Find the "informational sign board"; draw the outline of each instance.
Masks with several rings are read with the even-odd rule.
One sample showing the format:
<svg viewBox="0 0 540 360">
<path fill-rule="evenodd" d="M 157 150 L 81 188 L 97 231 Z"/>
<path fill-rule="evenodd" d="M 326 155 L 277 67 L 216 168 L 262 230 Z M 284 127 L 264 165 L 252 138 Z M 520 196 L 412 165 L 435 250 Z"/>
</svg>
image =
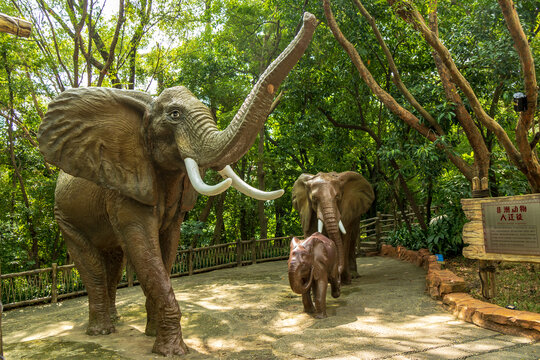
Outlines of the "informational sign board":
<svg viewBox="0 0 540 360">
<path fill-rule="evenodd" d="M 528 200 L 523 199 L 519 200 L 507 201 L 500 201 L 493 203 L 482 203 L 482 218 L 484 230 L 484 235 L 485 249 L 486 253 L 514 254 L 523 255 L 540 255 L 540 201 L 537 199 Z"/>
<path fill-rule="evenodd" d="M 464 244 L 463 255 L 469 259 L 540 263 L 540 193 L 503 197 L 461 199 L 464 213 L 470 221 L 463 226 L 463 240 Z"/>
</svg>

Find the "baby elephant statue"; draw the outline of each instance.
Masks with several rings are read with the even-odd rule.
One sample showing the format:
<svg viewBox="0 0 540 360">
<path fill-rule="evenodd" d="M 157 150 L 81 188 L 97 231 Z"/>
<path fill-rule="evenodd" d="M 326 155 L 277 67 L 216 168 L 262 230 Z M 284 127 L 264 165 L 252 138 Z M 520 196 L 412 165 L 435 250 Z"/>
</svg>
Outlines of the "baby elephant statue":
<svg viewBox="0 0 540 360">
<path fill-rule="evenodd" d="M 291 288 L 296 294 L 301 294 L 305 312 L 312 314 L 316 318 L 326 318 L 326 295 L 328 281 L 331 285 L 332 297 L 336 298 L 340 296 L 340 283 L 338 269 L 338 260 L 336 246 L 334 242 L 320 233 L 316 232 L 305 240 L 301 241 L 295 237 L 292 239 L 290 247 L 290 254 L 288 262 L 288 275 Z M 312 290 L 315 300 L 315 307 L 313 304 L 310 290 Z"/>
</svg>

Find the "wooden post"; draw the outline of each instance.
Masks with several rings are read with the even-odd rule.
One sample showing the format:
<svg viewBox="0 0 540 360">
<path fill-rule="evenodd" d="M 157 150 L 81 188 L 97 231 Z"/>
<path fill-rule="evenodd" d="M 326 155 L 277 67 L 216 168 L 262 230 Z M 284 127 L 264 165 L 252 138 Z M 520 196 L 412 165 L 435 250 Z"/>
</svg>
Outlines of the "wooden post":
<svg viewBox="0 0 540 360">
<path fill-rule="evenodd" d="M 21 37 L 27 37 L 30 35 L 32 27 L 31 23 L 24 20 L 6 15 L 7 14 L 0 13 L 0 32 L 9 33 Z"/>
<path fill-rule="evenodd" d="M 495 278 L 496 266 L 496 262 L 488 260 L 479 260 L 479 275 L 481 282 L 481 286 L 482 296 L 487 299 L 491 299 L 495 297 L 496 293 Z"/>
<path fill-rule="evenodd" d="M 382 230 L 381 219 L 381 214 L 378 210 L 377 213 L 377 215 L 375 227 L 376 235 L 376 245 L 377 251 L 379 251 L 381 247 Z"/>
<path fill-rule="evenodd" d="M 189 247 L 188 258 L 188 274 L 189 276 L 193 275 L 193 266 L 194 268 L 193 261 L 193 256 L 194 258 L 193 250 L 193 246 L 191 246 Z"/>
<path fill-rule="evenodd" d="M 252 264 L 256 264 L 257 260 L 256 245 L 256 240 L 257 239 L 253 238 L 251 240 L 251 246 L 252 260 Z"/>
<path fill-rule="evenodd" d="M 128 287 L 133 287 L 134 285 L 134 273 L 133 268 L 130 261 L 128 260 L 127 259 L 126 266 L 126 276 L 128 284 Z"/>
<path fill-rule="evenodd" d="M 239 238 L 236 242 L 237 258 L 237 266 L 240 267 L 242 266 L 242 256 L 243 258 L 242 244 L 240 239 Z"/>
<path fill-rule="evenodd" d="M 52 271 L 51 290 L 51 303 L 57 303 L 58 301 L 58 295 L 57 280 L 58 268 L 57 263 L 53 263 L 52 266 Z"/>
<path fill-rule="evenodd" d="M 491 299 L 495 297 L 496 293 L 496 282 L 495 275 L 497 262 L 489 260 L 479 260 L 479 276 L 481 284 L 481 289 L 483 297 L 487 299 Z M 489 197 L 489 188 L 488 179 L 485 177 L 480 180 L 478 177 L 474 177 L 472 181 L 472 198 L 484 198 Z"/>
</svg>

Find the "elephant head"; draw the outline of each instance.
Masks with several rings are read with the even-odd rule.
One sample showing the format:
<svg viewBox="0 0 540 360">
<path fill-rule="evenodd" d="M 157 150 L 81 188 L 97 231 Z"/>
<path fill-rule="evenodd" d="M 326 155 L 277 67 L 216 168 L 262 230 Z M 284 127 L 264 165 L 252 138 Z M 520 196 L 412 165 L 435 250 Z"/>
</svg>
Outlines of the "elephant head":
<svg viewBox="0 0 540 360">
<path fill-rule="evenodd" d="M 339 262 L 338 267 L 339 273 L 343 273 L 344 255 L 344 246 L 342 240 L 342 234 L 346 234 L 348 230 L 344 224 L 350 224 L 352 218 L 364 213 L 368 210 L 374 199 L 373 189 L 363 176 L 355 172 L 350 171 L 339 173 L 334 172 L 326 173 L 318 173 L 317 175 L 303 174 L 297 179 L 293 187 L 292 194 L 293 206 L 300 214 L 303 231 L 306 237 L 317 231 L 322 233 L 324 231 L 336 244 Z"/>
<path fill-rule="evenodd" d="M 310 289 L 312 284 L 313 278 L 314 255 L 312 249 L 312 243 L 303 244 L 298 238 L 293 237 L 290 244 L 290 254 L 288 262 L 288 276 L 291 289 L 298 294 L 306 294 Z"/>
<path fill-rule="evenodd" d="M 191 183 L 198 192 L 207 195 L 214 195 L 226 190 L 231 184 L 240 191 L 256 198 L 267 200 L 281 196 L 282 190 L 269 193 L 262 193 L 242 182 L 229 166 L 247 152 L 265 121 L 274 97 L 275 91 L 307 48 L 317 24 L 317 19 L 311 14 L 305 13 L 303 26 L 296 37 L 262 75 L 229 125 L 220 132 L 209 109 L 188 90 L 181 86 L 166 89 L 155 99 L 143 92 L 105 88 L 78 88 L 65 91 L 49 104 L 49 108 L 38 134 L 40 149 L 46 160 L 72 175 L 84 178 L 104 187 L 117 191 L 146 205 L 155 205 L 158 201 L 157 183 L 161 174 L 187 171 Z M 199 168 L 211 168 L 219 171 L 226 180 L 215 186 L 205 185 L 200 178 Z"/>
</svg>

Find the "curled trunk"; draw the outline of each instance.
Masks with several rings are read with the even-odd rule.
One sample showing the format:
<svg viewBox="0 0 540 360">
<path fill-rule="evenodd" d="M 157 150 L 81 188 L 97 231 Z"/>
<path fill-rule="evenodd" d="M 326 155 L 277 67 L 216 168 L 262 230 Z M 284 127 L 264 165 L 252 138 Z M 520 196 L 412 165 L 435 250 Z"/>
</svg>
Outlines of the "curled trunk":
<svg viewBox="0 0 540 360">
<path fill-rule="evenodd" d="M 200 157 L 199 162 L 200 167 L 209 166 L 218 170 L 236 161 L 249 150 L 265 121 L 271 106 L 275 92 L 281 83 L 301 57 L 309 44 L 317 24 L 316 16 L 305 12 L 303 25 L 298 34 L 283 52 L 270 65 L 262 75 L 227 128 L 222 131 L 215 131 L 210 137 L 208 143 L 210 144 L 205 155 Z"/>
<path fill-rule="evenodd" d="M 303 278 L 299 271 L 290 270 L 288 274 L 290 286 L 293 291 L 298 294 L 304 294 L 308 292 L 311 286 L 313 279 L 313 271 L 310 269 L 308 281 L 305 283 Z"/>
</svg>

